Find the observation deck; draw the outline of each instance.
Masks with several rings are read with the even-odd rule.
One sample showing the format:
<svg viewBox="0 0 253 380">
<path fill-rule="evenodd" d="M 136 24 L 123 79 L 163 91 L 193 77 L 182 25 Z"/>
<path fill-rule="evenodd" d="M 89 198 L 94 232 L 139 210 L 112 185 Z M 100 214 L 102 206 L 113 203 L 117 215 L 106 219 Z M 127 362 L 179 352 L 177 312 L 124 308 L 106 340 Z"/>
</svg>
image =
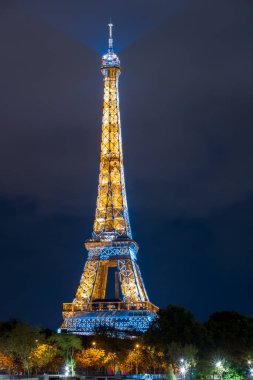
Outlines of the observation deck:
<svg viewBox="0 0 253 380">
<path fill-rule="evenodd" d="M 97 328 L 105 327 L 114 329 L 123 337 L 129 332 L 131 336 L 135 336 L 137 332 L 145 332 L 156 317 L 157 316 L 158 308 L 148 301 L 142 302 L 123 302 L 118 300 L 106 301 L 95 300 L 90 302 L 68 303 L 63 303 L 63 311 L 64 321 L 62 327 L 61 326 L 62 331 L 71 332 L 83 335 L 92 335 Z"/>
<path fill-rule="evenodd" d="M 155 305 L 148 301 L 140 302 L 125 302 L 118 300 L 106 301 L 98 300 L 94 300 L 89 302 L 83 302 L 63 303 L 63 315 L 68 318 L 75 316 L 81 316 L 84 311 L 106 311 L 110 310 L 127 311 L 133 310 L 142 311 L 147 311 L 157 313 L 159 309 Z"/>
<path fill-rule="evenodd" d="M 118 57 L 114 52 L 112 49 L 108 49 L 108 53 L 102 56 L 102 64 L 101 68 L 110 68 L 115 67 L 120 68 L 120 61 Z"/>
</svg>

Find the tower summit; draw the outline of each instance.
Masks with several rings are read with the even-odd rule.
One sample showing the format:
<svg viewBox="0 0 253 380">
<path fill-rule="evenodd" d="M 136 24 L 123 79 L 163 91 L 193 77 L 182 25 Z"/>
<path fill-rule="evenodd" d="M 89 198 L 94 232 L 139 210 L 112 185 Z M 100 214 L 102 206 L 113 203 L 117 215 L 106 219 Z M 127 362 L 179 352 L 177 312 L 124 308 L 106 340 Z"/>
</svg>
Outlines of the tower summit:
<svg viewBox="0 0 253 380">
<path fill-rule="evenodd" d="M 63 319 L 62 330 L 82 334 L 92 334 L 95 328 L 102 326 L 112 327 L 122 332 L 131 331 L 145 331 L 155 317 L 158 308 L 149 301 L 137 262 L 138 245 L 132 238 L 128 212 L 125 184 L 123 160 L 119 103 L 118 80 L 121 73 L 120 60 L 113 50 L 112 23 L 109 22 L 109 42 L 108 51 L 102 58 L 101 72 L 103 76 L 104 86 L 101 146 L 99 182 L 95 218 L 93 228 L 92 238 L 85 242 L 85 246 L 88 252 L 88 256 L 78 288 L 73 302 L 63 304 Z M 115 293 L 114 297 L 108 297 L 109 279 L 112 267 L 114 269 Z"/>
<path fill-rule="evenodd" d="M 93 234 L 93 239 L 112 240 L 122 237 L 131 239 L 131 233 L 129 221 L 124 178 L 121 132 L 119 105 L 118 83 L 118 79 L 121 72 L 120 65 L 120 60 L 113 50 L 112 27 L 112 23 L 109 23 L 109 45 L 107 54 L 103 55 L 101 70 L 104 80 L 103 116 L 102 119 L 102 131 L 99 181 L 97 203 Z"/>
</svg>

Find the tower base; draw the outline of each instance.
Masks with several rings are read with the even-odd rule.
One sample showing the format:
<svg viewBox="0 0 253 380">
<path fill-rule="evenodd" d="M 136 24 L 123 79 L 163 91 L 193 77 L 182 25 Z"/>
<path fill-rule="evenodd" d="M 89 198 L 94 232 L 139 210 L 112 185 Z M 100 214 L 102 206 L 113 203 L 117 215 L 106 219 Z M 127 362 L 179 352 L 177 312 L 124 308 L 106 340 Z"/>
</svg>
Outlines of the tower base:
<svg viewBox="0 0 253 380">
<path fill-rule="evenodd" d="M 141 308 L 140 305 L 127 304 L 123 302 L 119 302 L 110 304 L 103 302 L 95 302 L 82 305 L 64 304 L 65 313 L 63 314 L 64 320 L 61 329 L 62 332 L 73 333 L 83 335 L 94 335 L 99 328 L 104 327 L 111 328 L 116 331 L 121 335 L 137 332 L 144 333 L 149 327 L 152 322 L 156 317 L 158 308 L 149 302 L 143 303 Z M 69 310 L 71 306 L 72 311 Z"/>
</svg>

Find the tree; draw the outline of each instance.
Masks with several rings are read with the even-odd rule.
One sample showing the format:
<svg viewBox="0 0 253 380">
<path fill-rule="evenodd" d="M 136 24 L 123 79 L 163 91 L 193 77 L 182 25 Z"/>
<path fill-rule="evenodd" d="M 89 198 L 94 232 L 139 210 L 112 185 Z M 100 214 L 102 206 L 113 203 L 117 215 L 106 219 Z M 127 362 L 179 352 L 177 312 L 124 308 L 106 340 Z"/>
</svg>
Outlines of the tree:
<svg viewBox="0 0 253 380">
<path fill-rule="evenodd" d="M 66 366 L 70 368 L 72 376 L 75 374 L 75 364 L 74 355 L 77 350 L 81 350 L 82 346 L 82 342 L 80 338 L 76 335 L 72 334 L 54 334 L 53 336 L 49 338 L 49 342 L 55 343 L 58 349 L 58 353 L 64 357 L 64 361 Z"/>
<path fill-rule="evenodd" d="M 143 357 L 146 359 L 142 362 L 142 365 L 146 372 L 148 371 L 151 372 L 155 373 L 160 370 L 164 370 L 166 367 L 166 362 L 164 353 L 158 350 L 153 346 L 142 346 Z"/>
<path fill-rule="evenodd" d="M 180 343 L 172 342 L 168 347 L 166 351 L 167 353 L 167 358 L 169 362 L 175 370 L 178 370 L 180 366 L 182 366 L 187 370 L 188 370 L 195 367 L 197 362 L 197 356 L 198 350 L 195 346 L 191 345 L 181 345 Z"/>
<path fill-rule="evenodd" d="M 10 372 L 15 366 L 13 361 L 10 356 L 7 355 L 2 352 L 0 352 L 0 371 L 6 371 Z"/>
<path fill-rule="evenodd" d="M 0 347 L 3 353 L 9 357 L 15 362 L 20 362 L 22 366 L 24 371 L 29 375 L 32 368 L 31 355 L 32 351 L 37 347 L 39 340 L 41 336 L 38 329 L 30 329 L 26 324 L 16 321 L 15 323 L 11 323 L 1 331 L 5 331 L 1 334 L 0 341 Z"/>
<path fill-rule="evenodd" d="M 185 309 L 179 306 L 170 305 L 163 309 L 159 309 L 158 317 L 144 335 L 144 340 L 147 345 L 154 345 L 159 347 L 165 352 L 167 347 L 173 342 L 178 343 L 182 345 L 196 345 L 198 348 L 201 338 L 201 326 L 196 320 L 193 314 Z"/>
<path fill-rule="evenodd" d="M 205 324 L 206 329 L 212 338 L 212 342 L 213 350 L 220 351 L 225 356 L 234 361 L 238 361 L 245 360 L 249 352 L 253 352 L 253 318 L 248 316 L 241 315 L 239 312 L 233 311 L 223 311 L 219 312 L 213 313 Z"/>
<path fill-rule="evenodd" d="M 124 369 L 131 372 L 135 372 L 137 374 L 139 373 L 140 367 L 143 367 L 143 363 L 145 359 L 143 355 L 143 351 L 140 349 L 134 349 L 129 351 L 127 356 L 122 364 L 122 369 Z"/>
<path fill-rule="evenodd" d="M 83 368 L 92 367 L 96 368 L 101 367 L 104 365 L 106 355 L 105 350 L 96 348 L 89 348 L 77 352 L 75 355 L 75 358 L 77 366 Z"/>
<path fill-rule="evenodd" d="M 224 380 L 242 380 L 246 378 L 247 377 L 245 372 L 247 372 L 242 368 L 234 365 L 230 367 L 227 372 L 225 372 L 224 376 Z"/>
<path fill-rule="evenodd" d="M 30 357 L 30 361 L 33 367 L 33 368 L 42 369 L 46 369 L 47 365 L 53 361 L 57 354 L 57 347 L 51 344 L 41 343 L 36 346 L 32 351 Z"/>
<path fill-rule="evenodd" d="M 90 337 L 83 337 L 83 344 L 85 348 L 90 348 L 90 347 L 102 349 L 109 355 L 110 352 L 113 356 L 111 362 L 107 361 L 107 366 L 111 365 L 114 370 L 118 363 L 123 362 L 128 354 L 128 351 L 133 348 L 133 344 L 132 340 L 127 338 L 123 339 L 116 334 L 110 334 L 115 330 L 113 329 L 101 328 L 96 330 L 98 333 L 97 335 Z"/>
<path fill-rule="evenodd" d="M 176 380 L 176 377 L 172 368 L 170 367 L 169 367 L 166 372 L 166 379 L 169 380 Z"/>
<path fill-rule="evenodd" d="M 124 360 L 122 360 L 121 365 L 122 370 L 126 370 L 130 372 L 135 372 L 136 374 L 140 372 L 155 372 L 159 369 L 165 369 L 166 366 L 164 354 L 160 351 L 159 351 L 154 347 L 136 344 L 134 349 L 130 349 L 127 354 Z"/>
<path fill-rule="evenodd" d="M 214 366 L 212 360 L 211 361 L 209 357 L 204 358 L 206 359 L 201 359 L 197 362 L 196 367 L 196 372 L 197 378 L 201 379 L 202 380 L 211 379 L 214 375 Z"/>
<path fill-rule="evenodd" d="M 75 358 L 77 367 L 82 368 L 93 368 L 97 370 L 101 370 L 101 367 L 105 367 L 108 368 L 109 366 L 113 367 L 115 373 L 116 359 L 117 361 L 117 354 L 113 352 L 107 352 L 103 349 L 97 348 L 92 348 L 94 347 L 85 349 L 79 351 L 75 354 Z"/>
</svg>

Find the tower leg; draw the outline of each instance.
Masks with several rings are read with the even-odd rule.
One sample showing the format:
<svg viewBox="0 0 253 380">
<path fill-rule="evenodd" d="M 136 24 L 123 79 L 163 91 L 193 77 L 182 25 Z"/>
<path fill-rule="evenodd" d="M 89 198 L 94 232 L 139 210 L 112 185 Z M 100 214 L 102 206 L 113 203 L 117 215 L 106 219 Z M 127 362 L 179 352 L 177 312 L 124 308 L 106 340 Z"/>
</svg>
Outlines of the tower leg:
<svg viewBox="0 0 253 380">
<path fill-rule="evenodd" d="M 87 260 L 85 265 L 83 274 L 81 278 L 80 284 L 77 290 L 76 296 L 74 300 L 74 302 L 82 301 L 86 301 L 86 302 L 90 301 L 96 280 L 99 263 L 99 261 L 95 260 Z"/>
<path fill-rule="evenodd" d="M 98 271 L 95 284 L 94 283 L 94 288 L 92 296 L 92 299 L 104 299 L 106 294 L 106 289 L 108 274 L 108 261 L 101 261 L 100 259 Z"/>
<path fill-rule="evenodd" d="M 129 258 L 130 259 L 122 259 L 118 260 L 118 268 L 120 273 L 121 291 L 122 289 L 123 300 L 127 302 L 136 302 L 145 301 L 145 299 L 141 298 L 140 290 L 139 287 L 134 269 L 134 265 L 133 261 Z"/>
</svg>

